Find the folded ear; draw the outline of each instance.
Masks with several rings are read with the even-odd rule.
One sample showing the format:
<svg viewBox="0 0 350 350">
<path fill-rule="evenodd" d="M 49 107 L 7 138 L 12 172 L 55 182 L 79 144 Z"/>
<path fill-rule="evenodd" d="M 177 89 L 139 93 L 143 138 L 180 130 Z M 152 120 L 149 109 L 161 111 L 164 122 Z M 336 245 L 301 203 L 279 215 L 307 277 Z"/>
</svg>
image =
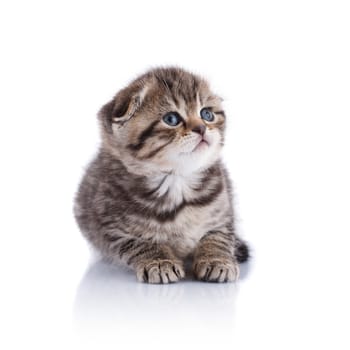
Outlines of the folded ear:
<svg viewBox="0 0 350 350">
<path fill-rule="evenodd" d="M 116 124 L 118 127 L 122 127 L 129 119 L 133 117 L 135 113 L 140 107 L 146 93 L 146 87 L 135 87 L 131 86 L 122 90 L 116 95 L 114 99 L 102 107 L 98 115 L 99 118 L 104 128 L 107 132 L 112 134 L 113 132 L 112 124 Z"/>
</svg>

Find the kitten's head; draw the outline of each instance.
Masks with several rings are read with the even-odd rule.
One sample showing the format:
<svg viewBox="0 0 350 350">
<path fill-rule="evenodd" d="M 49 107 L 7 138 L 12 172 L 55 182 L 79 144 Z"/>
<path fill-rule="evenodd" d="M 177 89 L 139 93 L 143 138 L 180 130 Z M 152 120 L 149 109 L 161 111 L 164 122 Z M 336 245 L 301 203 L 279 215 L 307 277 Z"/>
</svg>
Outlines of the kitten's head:
<svg viewBox="0 0 350 350">
<path fill-rule="evenodd" d="M 137 173 L 150 173 L 157 171 L 187 173 L 206 168 L 213 164 L 219 157 L 219 153 L 223 143 L 224 135 L 225 115 L 221 106 L 221 98 L 211 92 L 206 81 L 197 76 L 178 68 L 159 68 L 150 71 L 137 79 L 117 94 L 114 99 L 103 107 L 99 114 L 102 128 L 103 147 L 117 156 L 130 171 Z"/>
</svg>

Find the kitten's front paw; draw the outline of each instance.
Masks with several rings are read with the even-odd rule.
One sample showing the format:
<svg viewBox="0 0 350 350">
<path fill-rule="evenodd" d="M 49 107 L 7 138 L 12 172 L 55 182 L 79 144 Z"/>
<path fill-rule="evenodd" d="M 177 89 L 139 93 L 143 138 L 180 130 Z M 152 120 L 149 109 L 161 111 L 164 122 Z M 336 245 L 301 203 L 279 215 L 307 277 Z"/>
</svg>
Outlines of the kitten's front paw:
<svg viewBox="0 0 350 350">
<path fill-rule="evenodd" d="M 200 259 L 194 262 L 194 274 L 197 279 L 202 281 L 211 282 L 230 282 L 238 280 L 239 275 L 239 266 L 237 262 L 226 259 Z"/>
<path fill-rule="evenodd" d="M 182 262 L 178 260 L 162 259 L 154 259 L 156 260 L 147 261 L 142 263 L 137 266 L 136 271 L 137 279 L 141 282 L 156 284 L 164 284 L 169 283 L 176 282 L 181 279 L 184 278 L 185 274 Z"/>
</svg>

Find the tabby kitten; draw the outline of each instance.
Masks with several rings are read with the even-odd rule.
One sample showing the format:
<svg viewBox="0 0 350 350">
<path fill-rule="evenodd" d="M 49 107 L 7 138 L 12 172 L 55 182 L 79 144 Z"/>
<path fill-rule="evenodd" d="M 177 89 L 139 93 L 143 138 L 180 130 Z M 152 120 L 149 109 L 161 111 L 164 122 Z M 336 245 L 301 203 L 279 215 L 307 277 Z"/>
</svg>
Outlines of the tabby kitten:
<svg viewBox="0 0 350 350">
<path fill-rule="evenodd" d="M 239 273 L 239 263 L 248 259 L 248 247 L 234 232 L 231 188 L 227 173 L 220 159 L 220 151 L 224 142 L 225 114 L 221 105 L 221 98 L 211 92 L 207 83 L 204 79 L 178 68 L 158 68 L 144 74 L 118 93 L 113 100 L 106 104 L 99 113 L 102 137 L 102 144 L 97 156 L 88 168 L 77 193 L 75 207 L 75 216 L 83 234 L 102 255 L 113 263 L 122 262 L 134 270 L 139 281 L 151 283 L 164 283 L 175 282 L 185 277 L 184 258 L 193 258 L 193 271 L 195 278 L 203 281 L 222 282 L 237 280 Z"/>
</svg>

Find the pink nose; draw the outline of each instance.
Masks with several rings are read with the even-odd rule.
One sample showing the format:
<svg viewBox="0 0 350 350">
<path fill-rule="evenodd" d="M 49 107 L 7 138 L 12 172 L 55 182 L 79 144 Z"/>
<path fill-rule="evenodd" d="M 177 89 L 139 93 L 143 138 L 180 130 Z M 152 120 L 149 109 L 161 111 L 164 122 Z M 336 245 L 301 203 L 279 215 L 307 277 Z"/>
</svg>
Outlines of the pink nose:
<svg viewBox="0 0 350 350">
<path fill-rule="evenodd" d="M 203 136 L 206 130 L 206 126 L 203 124 L 199 124 L 195 126 L 192 129 L 192 131 L 197 133 Z"/>
</svg>

